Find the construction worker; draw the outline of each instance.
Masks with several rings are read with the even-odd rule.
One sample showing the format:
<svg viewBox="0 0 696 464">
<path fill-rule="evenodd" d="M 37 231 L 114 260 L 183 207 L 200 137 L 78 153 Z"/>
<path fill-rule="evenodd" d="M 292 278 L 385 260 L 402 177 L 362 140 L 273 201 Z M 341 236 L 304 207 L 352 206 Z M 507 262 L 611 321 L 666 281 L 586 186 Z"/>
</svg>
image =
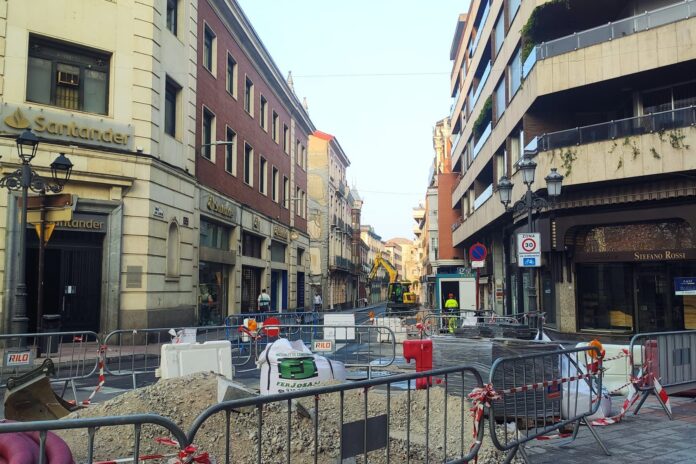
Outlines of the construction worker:
<svg viewBox="0 0 696 464">
<path fill-rule="evenodd" d="M 270 307 L 271 299 L 270 295 L 267 294 L 265 289 L 262 289 L 260 294 L 258 298 L 258 309 L 260 313 L 265 313 L 270 311 Z"/>
<path fill-rule="evenodd" d="M 445 308 L 447 312 L 453 312 L 459 309 L 459 305 L 457 300 L 455 299 L 453 294 L 449 292 L 448 297 L 448 298 L 445 302 Z"/>
<path fill-rule="evenodd" d="M 458 324 L 458 321 L 455 313 L 458 311 L 459 307 L 458 301 L 455 299 L 453 294 L 449 292 L 448 298 L 445 302 L 445 312 L 450 313 L 452 317 L 449 317 L 445 322 L 443 319 L 443 326 L 446 321 L 447 329 L 450 333 L 454 333 L 454 331 Z"/>
</svg>

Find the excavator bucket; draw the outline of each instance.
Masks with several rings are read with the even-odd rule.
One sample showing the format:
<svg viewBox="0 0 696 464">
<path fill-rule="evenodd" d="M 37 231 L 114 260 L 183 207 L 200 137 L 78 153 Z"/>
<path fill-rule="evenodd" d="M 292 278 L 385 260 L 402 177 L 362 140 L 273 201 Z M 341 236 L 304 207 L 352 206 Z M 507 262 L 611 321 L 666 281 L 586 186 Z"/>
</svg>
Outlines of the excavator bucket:
<svg viewBox="0 0 696 464">
<path fill-rule="evenodd" d="M 34 421 L 60 419 L 79 407 L 72 405 L 57 395 L 52 389 L 49 378 L 55 371 L 53 363 L 50 359 L 46 359 L 41 366 L 31 371 L 16 377 L 10 377 L 7 382 L 7 386 L 4 401 L 4 413 L 6 419 L 18 421 Z"/>
</svg>

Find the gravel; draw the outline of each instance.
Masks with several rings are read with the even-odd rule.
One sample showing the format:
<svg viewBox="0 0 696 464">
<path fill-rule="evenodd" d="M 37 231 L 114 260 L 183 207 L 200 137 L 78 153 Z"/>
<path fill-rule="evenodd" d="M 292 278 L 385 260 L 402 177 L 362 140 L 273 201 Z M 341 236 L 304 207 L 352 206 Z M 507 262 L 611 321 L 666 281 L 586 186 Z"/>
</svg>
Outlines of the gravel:
<svg viewBox="0 0 696 464">
<path fill-rule="evenodd" d="M 389 426 L 391 462 L 405 462 L 408 453 L 412 463 L 425 462 L 426 443 L 430 462 L 442 462 L 445 457 L 452 459 L 459 456 L 461 446 L 461 410 L 464 409 L 464 452 L 472 443 L 472 422 L 469 410 L 470 404 L 453 395 L 447 397 L 447 420 L 445 424 L 444 388 L 436 387 L 429 391 L 429 414 L 426 405 L 428 392 L 423 390 L 411 391 L 410 403 L 406 391 L 392 389 L 390 402 L 391 418 Z M 292 463 L 305 464 L 314 463 L 314 421 L 318 414 L 317 463 L 337 463 L 340 447 L 340 416 L 341 394 L 322 395 L 316 402 L 314 397 L 301 399 L 292 405 L 289 417 L 287 403 L 265 405 L 263 410 L 261 462 L 274 464 L 286 462 L 288 416 L 291 420 L 290 454 Z M 162 380 L 151 386 L 131 391 L 106 402 L 70 414 L 66 419 L 146 413 L 158 414 L 170 419 L 185 431 L 202 411 L 217 402 L 217 379 L 214 373 L 202 373 L 176 379 Z M 232 412 L 230 429 L 231 463 L 257 463 L 258 441 L 258 410 L 246 413 Z M 102 427 L 95 435 L 95 461 L 132 456 L 134 431 L 132 426 Z M 225 412 L 209 417 L 197 433 L 195 443 L 201 451 L 206 451 L 219 462 L 225 462 Z M 169 436 L 165 429 L 147 424 L 141 431 L 140 454 L 171 453 L 174 449 L 155 442 L 156 437 Z M 364 419 L 365 394 L 363 390 L 346 391 L 343 397 L 344 411 L 343 424 Z M 87 458 L 87 430 L 72 430 L 59 433 L 67 442 L 79 462 Z M 387 413 L 387 391 L 372 388 L 367 393 L 368 418 Z M 479 454 L 479 463 L 490 464 L 502 462 L 503 457 L 486 438 Z M 384 448 L 368 453 L 368 462 L 377 464 L 386 463 Z M 363 463 L 362 456 L 344 462 Z M 430 432 L 426 438 L 426 418 L 429 422 Z M 409 414 L 411 423 L 410 432 L 407 428 Z M 445 456 L 445 435 L 447 440 L 447 456 Z M 411 442 L 407 446 L 407 433 Z"/>
</svg>

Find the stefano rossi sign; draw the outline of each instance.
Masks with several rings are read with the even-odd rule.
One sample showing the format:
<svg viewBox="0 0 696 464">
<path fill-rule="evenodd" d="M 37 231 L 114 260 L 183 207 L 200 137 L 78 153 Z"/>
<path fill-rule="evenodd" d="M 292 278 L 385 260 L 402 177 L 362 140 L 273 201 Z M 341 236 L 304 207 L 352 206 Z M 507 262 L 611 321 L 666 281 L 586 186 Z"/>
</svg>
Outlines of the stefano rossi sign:
<svg viewBox="0 0 696 464">
<path fill-rule="evenodd" d="M 2 122 L 2 131 L 16 133 L 29 128 L 41 138 L 49 140 L 54 139 L 78 144 L 91 145 L 128 150 L 133 150 L 133 129 L 132 125 L 119 124 L 105 118 L 98 119 L 83 117 L 78 114 L 53 112 L 38 108 L 26 107 L 4 103 L 1 108 L 0 118 Z"/>
</svg>

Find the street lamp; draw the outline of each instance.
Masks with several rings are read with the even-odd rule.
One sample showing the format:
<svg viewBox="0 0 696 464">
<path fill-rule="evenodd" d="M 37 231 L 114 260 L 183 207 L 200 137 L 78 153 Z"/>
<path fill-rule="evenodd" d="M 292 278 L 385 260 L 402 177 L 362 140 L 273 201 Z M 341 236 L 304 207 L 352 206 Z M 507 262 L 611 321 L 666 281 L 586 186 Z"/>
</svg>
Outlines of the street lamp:
<svg viewBox="0 0 696 464">
<path fill-rule="evenodd" d="M 530 156 L 526 155 L 516 164 L 522 173 L 523 183 L 527 186 L 527 190 L 523 197 L 512 205 L 511 208 L 513 184 L 507 176 L 501 177 L 498 183 L 498 191 L 500 199 L 506 210 L 519 214 L 527 213 L 528 232 L 533 232 L 533 217 L 534 211 L 539 211 L 549 207 L 549 202 L 532 191 L 532 184 L 534 183 L 537 164 Z M 528 297 L 529 301 L 528 311 L 531 316 L 537 315 L 538 328 L 541 329 L 542 319 L 537 312 L 535 268 L 530 266 L 529 273 Z M 551 168 L 551 172 L 545 177 L 547 188 L 548 197 L 553 200 L 561 194 L 562 182 L 564 177 L 558 173 L 556 168 Z"/>
<path fill-rule="evenodd" d="M 45 179 L 32 170 L 31 163 L 37 152 L 39 143 L 38 137 L 27 128 L 16 139 L 17 150 L 22 163 L 19 169 L 0 178 L 0 188 L 5 186 L 10 192 L 21 190 L 22 199 L 21 206 L 18 259 L 17 264 L 16 289 L 12 308 L 11 327 L 11 332 L 15 334 L 28 332 L 28 320 L 26 312 L 25 245 L 27 221 L 28 189 L 44 195 L 48 192 L 59 193 L 70 178 L 73 165 L 62 152 L 51 165 L 52 180 Z M 37 321 L 40 327 L 41 322 Z"/>
</svg>

